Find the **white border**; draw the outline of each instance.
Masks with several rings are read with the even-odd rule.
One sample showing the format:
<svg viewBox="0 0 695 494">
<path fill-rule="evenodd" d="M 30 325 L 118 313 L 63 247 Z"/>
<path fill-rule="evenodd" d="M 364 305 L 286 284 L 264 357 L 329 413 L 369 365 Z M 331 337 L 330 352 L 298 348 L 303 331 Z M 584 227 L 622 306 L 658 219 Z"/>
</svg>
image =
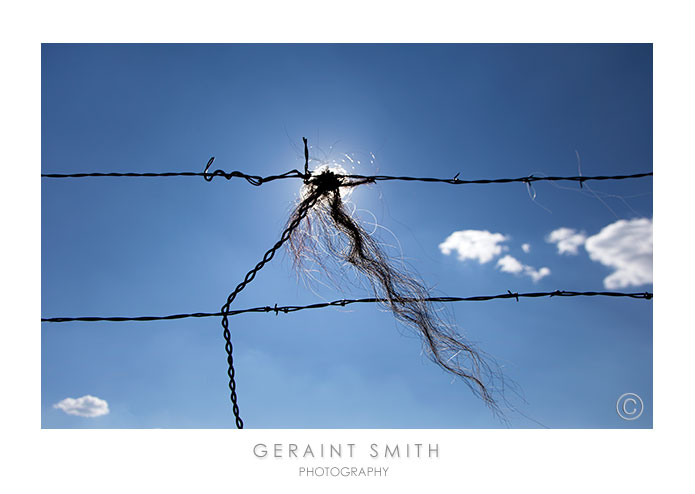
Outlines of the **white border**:
<svg viewBox="0 0 695 494">
<path fill-rule="evenodd" d="M 678 484 L 689 485 L 686 448 L 678 448 L 695 409 L 688 380 L 693 343 L 692 319 L 685 312 L 691 268 L 688 257 L 692 177 L 692 133 L 693 95 L 691 16 L 675 2 L 601 2 L 482 2 L 443 10 L 440 2 L 289 2 L 244 3 L 220 2 L 17 2 L 3 6 L 2 134 L 4 146 L 2 210 L 3 240 L 3 340 L 1 350 L 4 473 L 0 481 L 6 492 L 44 490 L 52 492 L 195 491 L 302 491 L 311 492 L 398 489 L 455 489 L 491 492 L 522 488 L 542 492 L 674 490 Z M 57 431 L 40 429 L 39 299 L 40 295 L 40 42 L 131 42 L 150 42 L 346 42 L 654 42 L 655 122 L 655 250 L 654 401 L 654 430 L 472 431 Z M 442 457 L 434 462 L 393 461 L 393 476 L 387 479 L 302 479 L 295 476 L 289 461 L 267 462 L 254 460 L 250 447 L 257 442 L 438 442 Z"/>
</svg>

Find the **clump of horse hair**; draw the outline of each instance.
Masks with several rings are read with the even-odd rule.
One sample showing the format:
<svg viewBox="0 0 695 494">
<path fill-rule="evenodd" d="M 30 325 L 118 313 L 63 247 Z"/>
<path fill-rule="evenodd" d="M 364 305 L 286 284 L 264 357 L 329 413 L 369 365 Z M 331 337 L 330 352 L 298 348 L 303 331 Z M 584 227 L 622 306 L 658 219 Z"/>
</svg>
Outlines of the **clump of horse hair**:
<svg viewBox="0 0 695 494">
<path fill-rule="evenodd" d="M 424 349 L 429 358 L 444 370 L 460 378 L 497 414 L 502 415 L 493 396 L 492 387 L 496 378 L 500 377 L 474 345 L 463 338 L 435 312 L 432 302 L 426 301 L 430 296 L 423 283 L 403 269 L 398 270 L 380 247 L 379 243 L 356 222 L 346 208 L 341 196 L 352 187 L 371 182 L 369 178 L 352 178 L 337 174 L 326 168 L 319 173 L 311 175 L 305 182 L 299 202 L 289 217 L 288 225 L 295 224 L 295 230 L 289 239 L 288 246 L 296 269 L 300 272 L 307 260 L 320 267 L 328 277 L 332 277 L 331 266 L 348 264 L 365 277 L 376 298 L 380 299 L 399 321 L 414 329 L 422 336 Z"/>
</svg>

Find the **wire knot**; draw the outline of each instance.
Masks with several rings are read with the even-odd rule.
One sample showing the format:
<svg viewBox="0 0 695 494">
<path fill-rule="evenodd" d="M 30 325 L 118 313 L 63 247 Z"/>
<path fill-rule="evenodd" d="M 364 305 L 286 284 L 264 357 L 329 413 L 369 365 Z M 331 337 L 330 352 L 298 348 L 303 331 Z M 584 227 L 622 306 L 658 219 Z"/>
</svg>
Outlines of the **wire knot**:
<svg viewBox="0 0 695 494">
<path fill-rule="evenodd" d="M 211 157 L 207 163 L 203 173 L 203 177 L 207 182 L 211 182 L 215 176 L 222 176 L 229 180 L 235 177 L 245 178 L 251 185 L 258 186 L 262 185 L 267 180 L 262 177 L 250 175 L 237 171 L 226 172 L 222 169 L 218 169 L 211 173 L 207 173 L 216 157 Z"/>
<path fill-rule="evenodd" d="M 516 292 L 512 293 L 509 289 L 508 291 L 509 295 L 510 295 L 515 298 L 518 303 L 519 301 L 519 296 L 518 292 Z"/>
<path fill-rule="evenodd" d="M 316 194 L 320 196 L 332 191 L 337 191 L 340 187 L 345 185 L 342 178 L 329 170 L 326 170 L 319 174 L 311 177 L 305 182 L 312 185 Z"/>
</svg>

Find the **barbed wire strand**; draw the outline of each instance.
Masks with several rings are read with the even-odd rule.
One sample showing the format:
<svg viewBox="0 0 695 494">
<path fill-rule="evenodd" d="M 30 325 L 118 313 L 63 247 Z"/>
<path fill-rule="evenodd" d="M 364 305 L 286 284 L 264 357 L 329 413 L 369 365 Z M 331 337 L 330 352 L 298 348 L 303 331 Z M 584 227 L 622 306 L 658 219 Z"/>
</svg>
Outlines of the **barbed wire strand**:
<svg viewBox="0 0 695 494">
<path fill-rule="evenodd" d="M 419 177 L 405 176 L 372 175 L 336 174 L 338 178 L 365 180 L 370 182 L 379 181 L 409 181 L 435 183 L 445 183 L 455 185 L 484 184 L 519 183 L 529 184 L 542 181 L 570 181 L 579 182 L 581 187 L 582 182 L 633 179 L 653 176 L 653 172 L 647 172 L 625 175 L 575 176 L 538 176 L 530 175 L 525 177 L 465 180 L 458 178 L 459 174 L 452 178 Z M 64 174 L 42 174 L 41 178 L 75 178 L 98 177 L 172 177 L 176 176 L 191 177 L 203 177 L 206 181 L 211 182 L 213 178 L 219 176 L 230 180 L 234 178 L 243 178 L 252 185 L 259 186 L 279 179 L 302 179 L 306 181 L 310 174 L 306 164 L 304 173 L 294 169 L 279 175 L 262 176 L 252 175 L 239 171 L 226 172 L 220 169 L 210 173 L 209 169 L 214 160 L 213 156 L 208 162 L 204 172 L 99 172 Z"/>
<path fill-rule="evenodd" d="M 638 292 L 632 293 L 599 291 L 588 291 L 582 292 L 557 290 L 550 292 L 537 292 L 521 293 L 509 291 L 503 294 L 462 297 L 434 297 L 423 299 L 422 301 L 447 303 L 452 302 L 477 301 L 488 301 L 498 299 L 511 299 L 553 297 L 592 297 L 596 296 L 628 298 L 650 300 L 654 297 L 652 292 Z M 329 307 L 344 307 L 351 304 L 368 303 L 385 303 L 389 300 L 376 298 L 363 298 L 359 299 L 341 299 L 332 301 L 299 306 L 295 305 L 281 306 L 261 306 L 250 308 L 226 311 L 227 317 L 246 313 L 290 313 L 308 309 L 317 309 Z M 194 313 L 176 314 L 163 316 L 109 317 L 90 316 L 42 318 L 42 322 L 114 322 L 137 321 L 141 322 L 152 321 L 225 316 L 225 312 L 198 312 Z"/>
</svg>

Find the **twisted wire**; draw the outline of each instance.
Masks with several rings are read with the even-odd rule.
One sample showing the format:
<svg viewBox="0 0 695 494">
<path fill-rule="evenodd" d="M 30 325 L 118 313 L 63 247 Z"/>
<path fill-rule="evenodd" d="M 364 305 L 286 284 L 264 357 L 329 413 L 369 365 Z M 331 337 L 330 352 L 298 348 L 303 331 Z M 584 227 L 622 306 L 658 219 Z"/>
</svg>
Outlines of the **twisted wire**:
<svg viewBox="0 0 695 494">
<path fill-rule="evenodd" d="M 410 181 L 434 183 L 443 183 L 456 185 L 517 183 L 524 183 L 529 184 L 542 181 L 572 181 L 582 183 L 589 181 L 624 180 L 653 176 L 653 172 L 624 175 L 576 176 L 537 176 L 531 175 L 524 177 L 508 178 L 463 180 L 458 178 L 458 174 L 453 178 L 417 177 L 405 176 L 336 174 L 337 178 L 357 180 L 364 180 L 369 182 L 382 181 Z M 213 178 L 219 176 L 230 180 L 234 178 L 242 178 L 252 185 L 259 186 L 272 181 L 289 178 L 306 180 L 310 174 L 307 166 L 304 173 L 294 169 L 279 175 L 272 175 L 264 177 L 256 175 L 251 175 L 238 171 L 225 172 L 224 170 L 218 169 L 211 173 L 207 171 L 215 158 L 209 160 L 204 172 L 161 172 L 157 173 L 145 172 L 140 173 L 130 172 L 101 172 L 66 174 L 42 174 L 41 178 L 74 178 L 97 177 L 171 177 L 175 176 L 196 177 L 203 177 L 206 181 L 211 182 Z"/>
<path fill-rule="evenodd" d="M 316 309 L 330 307 L 344 307 L 348 305 L 362 303 L 385 303 L 389 300 L 376 298 L 363 298 L 359 299 L 341 299 L 332 301 L 300 306 L 295 305 L 281 306 L 261 306 L 250 308 L 210 313 L 201 312 L 169 315 L 164 316 L 108 317 L 91 316 L 42 318 L 41 322 L 123 322 L 130 321 L 145 322 L 163 320 L 172 320 L 188 318 L 197 318 L 227 316 L 232 316 L 247 313 L 269 313 L 274 312 L 277 316 L 280 312 L 285 314 L 308 309 Z M 598 296 L 631 298 L 649 300 L 653 299 L 653 292 L 638 292 L 632 293 L 601 291 L 587 291 L 583 292 L 573 291 L 557 290 L 550 292 L 541 292 L 519 293 L 509 291 L 503 294 L 462 297 L 434 297 L 422 299 L 422 301 L 443 303 L 469 301 L 488 301 L 496 299 L 516 299 L 517 301 L 521 298 Z"/>
<path fill-rule="evenodd" d="M 582 183 L 586 181 L 620 180 L 653 176 L 653 172 L 640 173 L 627 175 L 597 176 L 538 176 L 530 175 L 525 177 L 511 178 L 485 179 L 461 180 L 457 176 L 450 179 L 426 177 L 395 176 L 379 175 L 372 176 L 354 175 L 342 175 L 346 178 L 361 179 L 369 179 L 375 181 L 411 181 L 437 183 L 445 183 L 455 185 L 480 184 L 494 184 L 519 182 L 529 184 L 533 182 L 544 181 L 574 181 Z"/>
<path fill-rule="evenodd" d="M 219 169 L 211 173 L 207 173 L 207 167 L 205 172 L 98 172 L 67 174 L 42 174 L 41 178 L 77 178 L 100 177 L 174 177 L 178 176 L 187 177 L 202 177 L 209 182 L 216 176 L 220 176 L 229 180 L 233 178 L 242 178 L 252 185 L 257 186 L 280 179 L 293 178 L 304 178 L 303 174 L 295 169 L 279 175 L 272 175 L 264 177 L 255 175 L 251 175 L 238 171 L 225 172 Z M 214 157 L 208 162 L 208 168 L 212 163 Z"/>
<path fill-rule="evenodd" d="M 243 280 L 228 297 L 226 302 L 221 309 L 223 333 L 227 355 L 230 396 L 232 403 L 237 428 L 242 430 L 243 424 L 237 402 L 237 398 L 235 378 L 235 373 L 232 354 L 233 350 L 229 328 L 228 316 L 230 315 L 230 306 L 238 294 L 254 279 L 256 275 L 266 264 L 272 260 L 277 250 L 289 239 L 291 234 L 299 225 L 301 221 L 307 214 L 309 210 L 316 202 L 319 198 L 321 194 L 315 193 L 304 203 L 297 216 L 287 227 L 283 232 L 279 240 L 264 255 L 261 261 L 257 263 L 255 267 L 247 273 Z"/>
</svg>

